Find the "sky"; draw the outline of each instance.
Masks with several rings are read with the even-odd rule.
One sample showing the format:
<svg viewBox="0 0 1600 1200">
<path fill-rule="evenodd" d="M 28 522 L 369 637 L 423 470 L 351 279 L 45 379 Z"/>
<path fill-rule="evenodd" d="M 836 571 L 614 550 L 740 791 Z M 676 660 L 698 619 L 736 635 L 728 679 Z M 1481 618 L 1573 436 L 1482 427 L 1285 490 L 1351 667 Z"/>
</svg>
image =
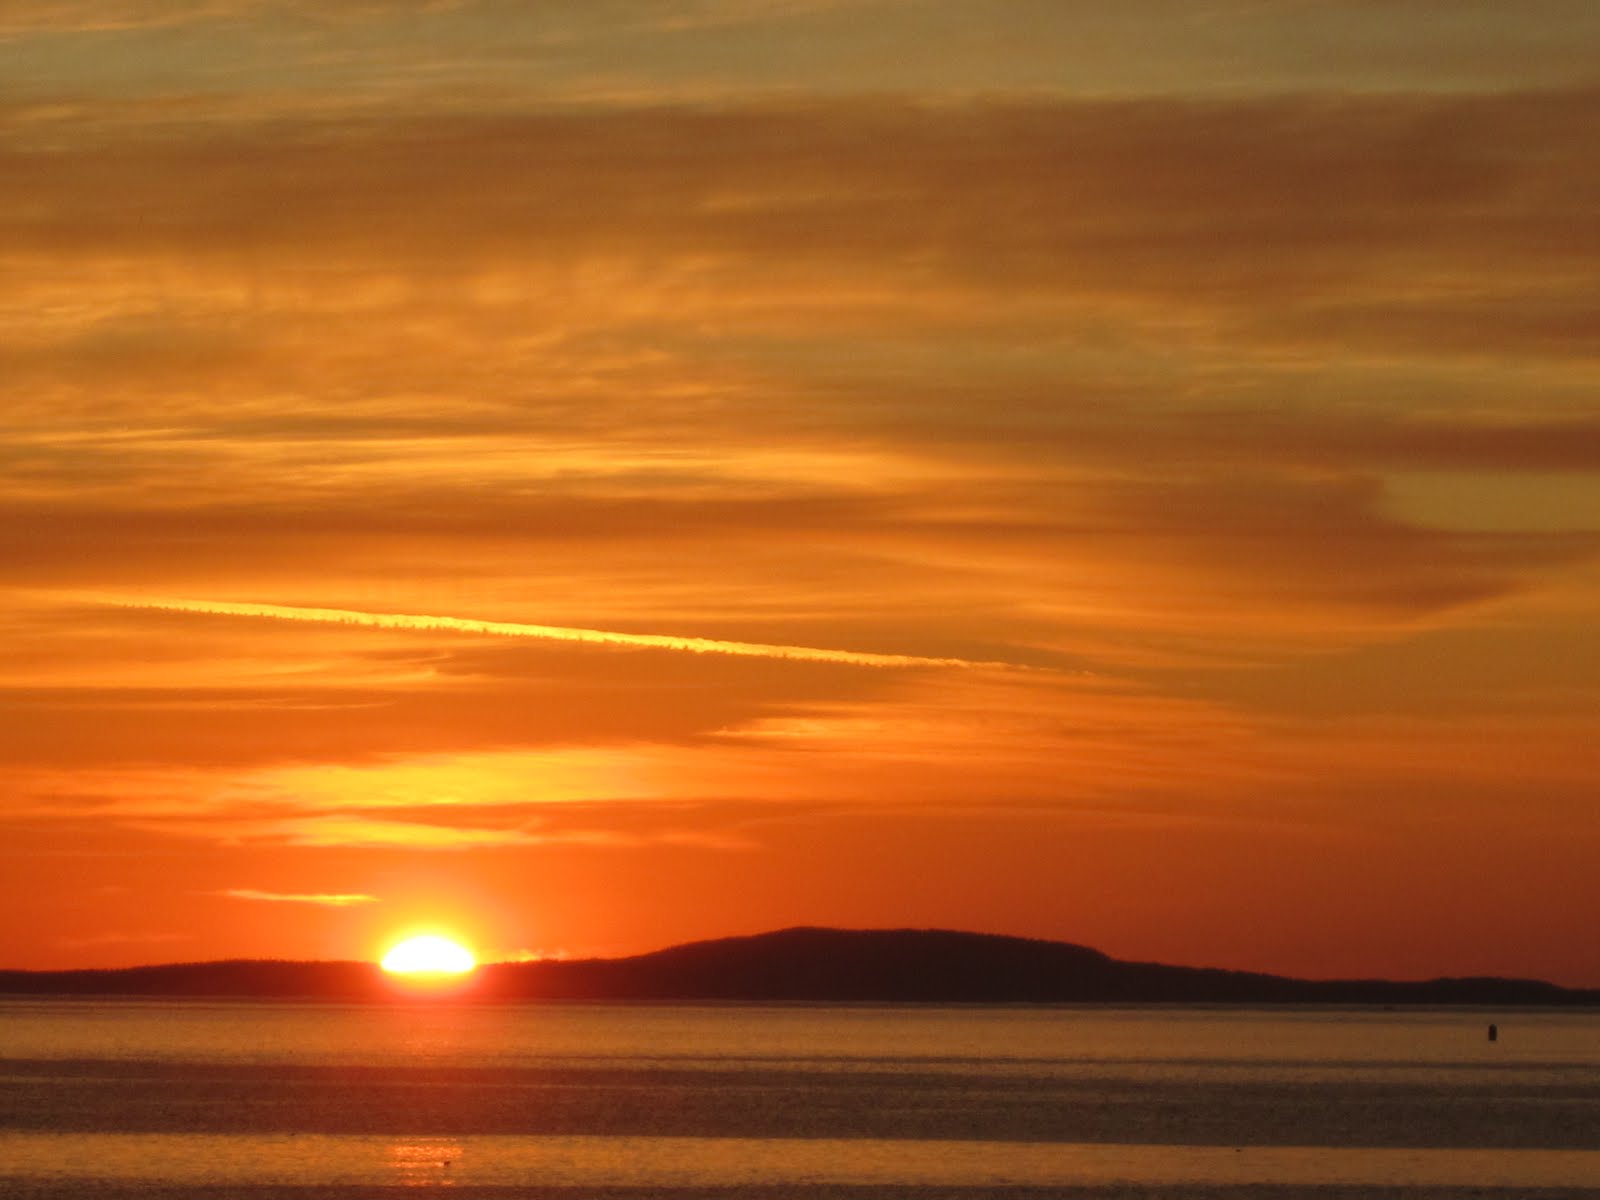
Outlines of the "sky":
<svg viewBox="0 0 1600 1200">
<path fill-rule="evenodd" d="M 405 931 L 448 932 L 489 958 L 612 955 L 793 925 L 956 928 L 1080 942 L 1125 958 L 1326 976 L 1522 975 L 1600 986 L 1600 819 L 1600 152 L 1600 7 L 1587 0 L 374 0 L 7 0 L 0 17 L 0 966 L 58 968 L 238 957 L 370 958 Z"/>
</svg>

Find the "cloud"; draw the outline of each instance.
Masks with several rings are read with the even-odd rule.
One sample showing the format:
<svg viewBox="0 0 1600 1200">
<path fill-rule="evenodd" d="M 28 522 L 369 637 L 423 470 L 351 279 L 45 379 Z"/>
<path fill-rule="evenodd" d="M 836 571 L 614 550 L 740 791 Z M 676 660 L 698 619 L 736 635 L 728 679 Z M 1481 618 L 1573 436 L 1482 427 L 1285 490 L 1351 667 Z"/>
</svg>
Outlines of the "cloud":
<svg viewBox="0 0 1600 1200">
<path fill-rule="evenodd" d="M 359 847 L 381 849 L 460 851 L 535 844 L 538 839 L 515 829 L 468 828 L 340 814 L 264 819 L 243 818 L 196 821 L 129 822 L 130 826 L 182 837 L 193 837 L 234 845 L 260 844 L 302 847 Z"/>
<path fill-rule="evenodd" d="M 1552 494 L 1546 478 L 1600 468 L 1582 318 L 1600 287 L 1587 160 L 1600 92 L 932 103 L 852 99 L 420 116 L 415 111 L 273 121 L 83 106 L 48 120 L 11 108 L 0 229 L 14 264 L 0 364 L 17 379 L 0 462 L 0 571 L 59 594 L 9 623 L 2 753 L 24 763 L 204 762 L 221 769 L 572 747 L 650 769 L 640 780 L 555 771 L 547 754 L 495 784 L 496 803 L 766 795 L 859 799 L 912 769 L 907 803 L 976 787 L 1029 801 L 1185 780 L 1185 749 L 1222 770 L 1251 723 L 1195 698 L 1199 667 L 1273 669 L 1435 631 L 1505 620 L 1557 593 L 1592 612 L 1594 532 L 1482 511 Z M 192 790 L 202 815 L 234 806 L 237 836 L 283 845 L 535 846 L 559 830 L 413 822 L 380 772 L 309 804 Z M 900 684 L 988 678 L 965 668 L 1006 658 L 1179 678 L 1168 697 L 1127 689 L 909 693 Z M 1443 471 L 1524 478 L 1469 507 L 1426 475 Z M 1166 723 L 1202 745 L 1125 758 Z M 169 807 L 159 815 L 219 841 L 230 828 Z M 783 779 L 786 747 L 809 752 L 805 778 Z M 594 644 L 698 653 L 596 656 Z M 429 615 L 530 613 L 549 624 Z M 1063 786 L 1051 763 L 1079 761 L 1084 781 Z M 636 830 L 561 833 L 622 843 Z M 916 647 L 914 656 L 829 648 Z M 629 629 L 701 629 L 702 639 Z"/>
<path fill-rule="evenodd" d="M 365 612 L 351 610 L 154 597 L 97 597 L 100 602 L 126 607 L 211 615 L 238 616 L 373 628 L 463 633 L 745 657 L 770 658 L 882 668 L 934 667 L 994 667 L 1008 664 L 978 663 L 961 659 L 823 649 L 811 647 L 761 644 L 681 636 L 644 634 L 427 615 Z"/>
<path fill-rule="evenodd" d="M 218 79 L 274 90 L 329 107 L 424 99 L 442 107 L 586 102 L 761 94 L 791 97 L 805 90 L 986 95 L 1002 92 L 1091 95 L 1273 92 L 1305 88 L 1369 93 L 1474 88 L 1491 90 L 1592 79 L 1596 18 L 1587 0 L 1524 0 L 1513 11 L 1501 0 L 1400 0 L 1215 4 L 1192 0 L 1136 0 L 1110 7 L 1092 0 L 730 0 L 559 0 L 537 4 L 489 0 L 353 0 L 321 5 L 295 0 L 9 0 L 0 14 L 0 39 L 20 46 L 12 72 L 21 90 L 58 88 L 62 77 L 211 104 Z M 53 42 L 69 44 L 79 59 L 67 73 Z M 154 61 L 134 65 L 115 60 L 137 51 Z"/>
<path fill-rule="evenodd" d="M 302 904 L 331 907 L 343 907 L 378 902 L 379 897 L 363 894 L 287 894 L 251 889 L 238 888 L 221 891 L 216 894 L 240 900 Z"/>
<path fill-rule="evenodd" d="M 221 817 L 205 821 L 129 821 L 128 826 L 171 836 L 197 838 L 231 846 L 266 846 L 312 848 L 350 848 L 423 852 L 460 852 L 533 847 L 583 847 L 599 849 L 634 849 L 656 846 L 727 852 L 750 850 L 756 843 L 736 831 L 686 828 L 648 829 L 636 832 L 621 828 L 544 827 L 524 817 L 504 825 L 450 825 L 431 821 L 392 819 L 361 814 L 330 813 L 265 819 Z M 377 901 L 375 896 L 294 896 L 235 889 L 220 894 L 239 899 L 296 902 L 334 906 Z"/>
<path fill-rule="evenodd" d="M 11 0 L 0 20 L 0 38 L 40 34 L 95 33 L 156 27 L 217 19 L 240 11 L 241 7 L 257 7 L 248 0 L 195 0 L 101 0 Z"/>
<path fill-rule="evenodd" d="M 1479 97 L 1278 97 L 1245 101 L 1158 100 L 940 106 L 841 100 L 743 106 L 288 123 L 217 130 L 199 121 L 191 136 L 99 146 L 87 126 L 74 151 L 71 127 L 53 132 L 47 150 L 13 149 L 5 165 L 17 181 L 0 226 L 19 249 L 203 254 L 211 267 L 253 253 L 262 289 L 334 254 L 346 270 L 381 270 L 385 278 L 448 285 L 466 269 L 559 270 L 602 260 L 619 272 L 652 262 L 655 292 L 670 284 L 687 319 L 705 304 L 726 310 L 824 278 L 849 308 L 861 293 L 914 311 L 929 282 L 1039 302 L 1052 296 L 1171 302 L 1231 316 L 1241 332 L 1267 332 L 1285 302 L 1289 317 L 1342 309 L 1341 337 L 1377 335 L 1421 345 L 1487 313 L 1498 296 L 1506 339 L 1575 342 L 1582 330 L 1561 327 L 1559 301 L 1582 299 L 1592 249 L 1582 151 L 1600 93 L 1578 90 Z M 1376 321 L 1400 307 L 1432 314 L 1407 332 Z M 626 298 L 638 315 L 676 324 L 647 291 Z"/>
<path fill-rule="evenodd" d="M 171 943 L 193 940 L 193 935 L 170 932 L 105 932 L 96 934 L 55 939 L 57 945 L 77 949 L 127 945 Z"/>
<path fill-rule="evenodd" d="M 0 14 L 0 39 L 42 34 L 71 35 L 190 27 L 262 19 L 298 21 L 312 27 L 392 17 L 413 18 L 468 5 L 473 0 L 345 0 L 336 7 L 306 6 L 295 0 L 8 0 L 4 14 Z"/>
<path fill-rule="evenodd" d="M 458 10 L 476 10 L 505 19 L 517 17 L 516 6 L 499 5 L 493 0 L 344 0 L 335 8 L 307 6 L 298 0 L 7 0 L 6 12 L 0 18 L 0 35 L 39 32 L 70 33 L 182 26 L 265 17 L 316 26 L 396 18 L 408 21 Z M 552 3 L 544 18 L 559 26 L 571 24 L 573 31 L 599 32 L 619 26 L 626 31 L 689 31 L 766 21 L 863 2 L 859 0 L 609 0 L 590 3 Z"/>
<path fill-rule="evenodd" d="M 1161 694 L 1149 688 L 1109 679 L 974 675 L 908 679 L 887 697 L 796 706 L 721 733 L 746 772 L 771 771 L 755 790 L 764 795 L 828 797 L 847 806 L 900 807 L 888 797 L 914 793 L 917 807 L 978 808 L 992 813 L 1022 809 L 1085 813 L 1159 797 L 1162 810 L 1181 788 L 1184 808 L 1225 811 L 1266 782 L 1285 782 L 1292 776 L 1279 764 L 1268 765 L 1256 751 L 1254 722 L 1224 705 Z"/>
</svg>

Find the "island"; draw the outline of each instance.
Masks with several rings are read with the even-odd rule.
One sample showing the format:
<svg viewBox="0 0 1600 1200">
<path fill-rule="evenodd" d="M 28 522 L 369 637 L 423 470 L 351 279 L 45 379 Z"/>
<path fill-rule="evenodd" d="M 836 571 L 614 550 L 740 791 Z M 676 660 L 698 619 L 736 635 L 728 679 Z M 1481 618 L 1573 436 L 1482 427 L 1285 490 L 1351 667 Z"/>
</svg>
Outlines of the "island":
<svg viewBox="0 0 1600 1200">
<path fill-rule="evenodd" d="M 855 930 L 800 927 L 753 935 L 700 941 L 624 958 L 489 963 L 447 996 L 465 1002 L 593 1001 L 1009 1004 L 1452 1005 L 1509 1006 L 1600 1006 L 1600 990 L 1567 988 L 1539 980 L 1491 977 L 1443 978 L 1413 981 L 1373 979 L 1309 980 L 1263 973 L 1118 960 L 1095 949 L 1064 942 L 938 929 Z M 0 994 L 72 997 L 222 997 L 394 1003 L 415 997 L 394 985 L 374 962 L 229 960 L 106 969 L 54 971 L 0 970 Z"/>
</svg>

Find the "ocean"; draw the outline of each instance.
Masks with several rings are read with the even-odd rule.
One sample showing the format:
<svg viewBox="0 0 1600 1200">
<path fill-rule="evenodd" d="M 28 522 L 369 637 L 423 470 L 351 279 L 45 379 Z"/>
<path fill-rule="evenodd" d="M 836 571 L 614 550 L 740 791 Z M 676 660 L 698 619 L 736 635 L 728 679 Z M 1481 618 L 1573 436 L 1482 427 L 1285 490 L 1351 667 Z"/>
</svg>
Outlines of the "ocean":
<svg viewBox="0 0 1600 1200">
<path fill-rule="evenodd" d="M 1600 1012 L 1023 1006 L 623 1005 L 312 1004 L 0 998 L 0 1196 L 7 1200 L 408 1198 L 430 1189 L 457 1198 L 805 1200 L 976 1200 L 980 1197 L 1135 1197 L 1145 1200 L 1533 1198 L 1600 1197 Z"/>
</svg>

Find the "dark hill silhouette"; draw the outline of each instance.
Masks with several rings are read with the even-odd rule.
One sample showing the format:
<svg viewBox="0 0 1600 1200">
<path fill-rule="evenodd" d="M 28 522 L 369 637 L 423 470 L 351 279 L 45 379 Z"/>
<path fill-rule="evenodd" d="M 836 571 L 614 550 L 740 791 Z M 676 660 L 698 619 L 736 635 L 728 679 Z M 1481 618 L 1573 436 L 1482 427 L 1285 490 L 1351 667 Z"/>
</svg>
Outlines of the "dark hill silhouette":
<svg viewBox="0 0 1600 1200">
<path fill-rule="evenodd" d="M 479 1000 L 632 1000 L 1003 1003 L 1020 1002 L 1327 1004 L 1597 1005 L 1600 991 L 1578 991 L 1535 980 L 1474 978 L 1405 982 L 1374 980 L 1311 981 L 1258 973 L 1121 961 L 1084 946 L 1042 940 L 941 930 L 847 930 L 801 927 L 764 934 L 691 943 L 628 958 L 493 964 L 483 966 L 463 996 Z M 393 999 L 398 993 L 371 963 L 237 960 L 108 970 L 53 972 L 0 971 L 0 992 L 92 996 L 219 996 L 359 1001 Z"/>
<path fill-rule="evenodd" d="M 0 993 L 99 996 L 175 996 L 292 999 L 364 1000 L 384 997 L 389 991 L 376 964 L 358 962 L 261 960 L 228 960 L 106 969 L 59 971 L 0 971 Z"/>
</svg>

